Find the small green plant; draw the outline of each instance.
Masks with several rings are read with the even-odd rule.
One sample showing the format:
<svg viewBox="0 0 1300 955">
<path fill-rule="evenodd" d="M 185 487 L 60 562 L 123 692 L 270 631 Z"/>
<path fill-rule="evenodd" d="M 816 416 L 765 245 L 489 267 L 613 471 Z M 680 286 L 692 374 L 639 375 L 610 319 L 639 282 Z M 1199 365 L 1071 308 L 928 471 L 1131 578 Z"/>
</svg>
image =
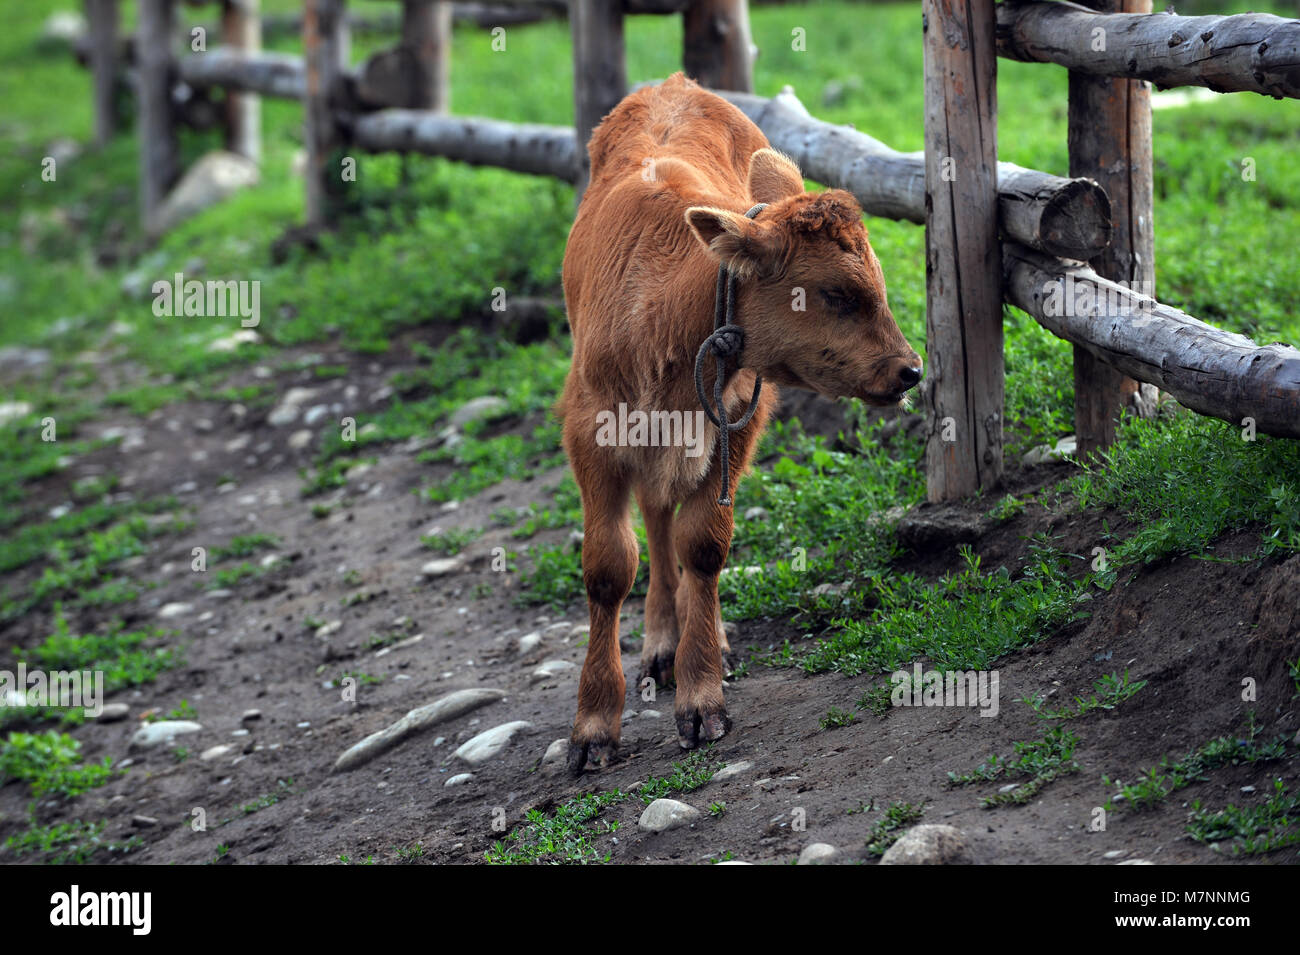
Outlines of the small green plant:
<svg viewBox="0 0 1300 955">
<path fill-rule="evenodd" d="M 869 712 L 878 717 L 884 717 L 893 707 L 893 686 L 889 684 L 884 684 L 872 688 L 865 692 L 858 700 L 856 704 L 858 708 Z"/>
<path fill-rule="evenodd" d="M 1256 741 L 1257 730 L 1252 722 L 1247 738 L 1224 736 L 1210 741 L 1175 762 L 1164 756 L 1158 765 L 1139 772 L 1138 781 L 1129 784 L 1113 781 L 1124 803 L 1135 811 L 1144 811 L 1158 806 L 1171 794 L 1206 778 L 1209 772 L 1227 765 L 1261 764 L 1295 757 L 1288 750 L 1288 736 L 1284 733 L 1270 740 Z M 1103 781 L 1107 786 L 1113 782 L 1109 777 L 1103 776 Z M 1111 799 L 1105 807 L 1109 810 L 1115 808 Z"/>
<path fill-rule="evenodd" d="M 111 757 L 104 757 L 102 762 L 81 766 L 80 743 L 66 733 L 55 732 L 37 733 L 10 732 L 0 751 L 0 780 L 14 779 L 29 783 L 32 795 L 38 797 L 51 793 L 60 793 L 69 799 L 107 783 L 118 771 L 113 769 Z"/>
<path fill-rule="evenodd" d="M 466 529 L 450 528 L 440 530 L 436 533 L 421 536 L 420 541 L 424 547 L 436 553 L 449 556 L 458 554 L 469 544 L 481 536 L 482 531 L 477 529 Z"/>
<path fill-rule="evenodd" d="M 179 705 L 168 712 L 166 718 L 170 720 L 182 720 L 193 721 L 198 719 L 198 712 L 188 700 L 184 698 Z"/>
<path fill-rule="evenodd" d="M 821 729 L 826 730 L 835 727 L 841 727 L 851 725 L 856 719 L 856 714 L 851 711 L 832 706 L 820 721 Z"/>
<path fill-rule="evenodd" d="M 288 796 L 294 794 L 293 779 L 288 779 L 277 779 L 277 787 L 275 791 L 265 794 L 250 802 L 243 804 L 239 807 L 243 814 L 249 815 L 276 804 Z"/>
<path fill-rule="evenodd" d="M 989 511 L 989 517 L 999 522 L 1006 522 L 1022 512 L 1025 506 L 1024 502 L 1018 499 L 1013 495 L 1009 494 L 1001 498 L 995 507 Z"/>
<path fill-rule="evenodd" d="M 708 808 L 710 815 L 717 817 L 723 816 L 727 811 L 727 807 L 725 801 L 715 801 L 710 804 Z"/>
<path fill-rule="evenodd" d="M 901 837 L 903 830 L 919 822 L 924 816 L 924 803 L 914 804 L 899 801 L 892 803 L 885 811 L 882 817 L 874 823 L 866 838 L 866 850 L 871 856 L 882 856 Z"/>
<path fill-rule="evenodd" d="M 1060 726 L 1047 728 L 1041 741 L 1014 742 L 1015 756 L 1009 759 L 994 754 L 971 773 L 960 775 L 950 772 L 948 776 L 949 783 L 954 786 L 965 785 L 1007 777 L 1024 779 L 1009 790 L 986 797 L 982 802 L 984 809 L 1007 805 L 1021 805 L 1032 799 L 1049 783 L 1063 776 L 1078 772 L 1079 766 L 1072 756 L 1079 739 Z"/>
<path fill-rule="evenodd" d="M 601 821 L 597 818 L 606 810 L 626 802 L 634 794 L 621 790 L 600 793 L 587 793 L 566 801 L 548 813 L 540 810 L 529 810 L 524 823 L 492 846 L 485 855 L 485 861 L 494 864 L 586 863 L 609 861 L 610 854 L 597 848 L 593 840 L 598 836 L 618 832 L 619 824 L 614 820 Z M 673 772 L 667 777 L 651 779 L 635 791 L 644 804 L 672 794 L 692 791 L 706 784 L 721 766 L 707 746 L 673 764 Z"/>
<path fill-rule="evenodd" d="M 1127 670 L 1122 674 L 1106 674 L 1093 683 L 1094 694 L 1087 698 L 1075 697 L 1073 707 L 1067 705 L 1051 709 L 1044 708 L 1044 700 L 1041 696 L 1021 700 L 1032 707 L 1040 718 L 1048 720 L 1065 720 L 1077 718 L 1095 710 L 1112 710 L 1120 703 L 1134 696 L 1148 683 L 1144 681 L 1131 682 Z"/>
<path fill-rule="evenodd" d="M 1187 831 L 1194 840 L 1209 845 L 1213 850 L 1237 855 L 1260 855 L 1300 844 L 1300 797 L 1289 792 L 1279 777 L 1273 781 L 1273 794 L 1261 804 L 1245 807 L 1230 806 L 1218 811 L 1207 810 L 1198 799 L 1192 804 Z"/>
<path fill-rule="evenodd" d="M 395 850 L 400 864 L 415 864 L 422 860 L 424 856 L 425 850 L 422 844 L 418 842 L 410 846 L 406 847 L 396 847 Z"/>
<path fill-rule="evenodd" d="M 227 545 L 213 547 L 210 552 L 210 557 L 214 562 L 231 558 L 243 558 L 251 556 L 261 550 L 272 549 L 280 545 L 278 539 L 271 535 L 260 533 L 246 535 L 238 535 L 232 538 Z"/>
</svg>

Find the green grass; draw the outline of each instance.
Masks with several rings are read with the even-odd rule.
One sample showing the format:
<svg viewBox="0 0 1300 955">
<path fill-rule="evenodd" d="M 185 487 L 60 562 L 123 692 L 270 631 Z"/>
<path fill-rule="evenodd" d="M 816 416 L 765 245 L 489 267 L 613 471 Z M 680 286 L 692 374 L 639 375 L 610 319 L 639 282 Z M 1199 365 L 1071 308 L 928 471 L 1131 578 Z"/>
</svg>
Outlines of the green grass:
<svg viewBox="0 0 1300 955">
<path fill-rule="evenodd" d="M 1144 565 L 1173 555 L 1205 555 L 1212 552 L 1214 541 L 1226 532 L 1254 526 L 1261 527 L 1260 554 L 1300 551 L 1300 443 L 1261 436 L 1253 441 L 1243 440 L 1241 428 L 1184 413 L 1164 421 L 1132 421 L 1120 430 L 1118 442 L 1105 454 L 1104 463 L 1092 464 L 1069 485 L 1079 509 L 1113 509 L 1137 527 L 1127 538 L 1105 538 L 1107 570 L 1098 576 L 1098 584 L 1108 588 L 1123 567 Z"/>
<path fill-rule="evenodd" d="M 1272 794 L 1260 804 L 1240 807 L 1231 804 L 1220 810 L 1207 810 L 1198 799 L 1192 805 L 1187 831 L 1191 838 L 1227 854 L 1244 856 L 1265 854 L 1300 844 L 1300 795 L 1290 793 L 1280 778 L 1274 780 Z"/>
<path fill-rule="evenodd" d="M 1028 562 L 1016 575 L 1003 568 L 988 573 L 982 569 L 980 558 L 963 546 L 964 569 L 931 584 L 911 574 L 874 573 L 862 586 L 876 605 L 869 617 L 839 619 L 834 633 L 803 654 L 790 653 L 788 658 L 809 673 L 834 671 L 851 674 L 898 671 L 920 656 L 927 656 L 935 668 L 949 670 L 984 670 L 1007 653 L 1035 643 L 1082 615 L 1085 587 L 1068 576 L 1068 557 L 1044 542 L 1032 545 Z"/>
<path fill-rule="evenodd" d="M 1123 795 L 1123 806 L 1139 812 L 1157 808 L 1173 793 L 1206 779 L 1209 772 L 1226 766 L 1264 764 L 1295 757 L 1294 748 L 1288 749 L 1289 736 L 1285 734 L 1270 739 L 1256 740 L 1257 731 L 1253 723 L 1246 738 L 1224 736 L 1211 740 L 1176 761 L 1165 755 L 1158 765 L 1145 770 L 1139 770 L 1137 781 L 1132 783 L 1114 782 L 1118 795 Z M 1115 808 L 1116 799 L 1107 803 L 1107 810 Z M 1111 780 L 1103 776 L 1103 781 L 1110 786 Z"/>
<path fill-rule="evenodd" d="M 871 827 L 866 840 L 866 851 L 873 856 L 883 856 L 888 850 L 902 835 L 904 831 L 920 822 L 924 815 L 924 803 L 915 805 L 899 801 L 891 804 Z"/>
<path fill-rule="evenodd" d="M 1013 742 L 1015 756 L 1005 757 L 994 754 L 972 772 L 964 774 L 948 773 L 949 784 L 961 786 L 1002 779 L 1019 780 L 1008 784 L 1015 787 L 986 797 L 981 801 L 984 809 L 1008 805 L 1022 805 L 1035 798 L 1044 787 L 1059 778 L 1078 772 L 1080 767 L 1072 755 L 1078 743 L 1078 737 L 1061 727 L 1048 727 L 1041 740 Z"/>
<path fill-rule="evenodd" d="M 70 799 L 107 783 L 118 771 L 113 769 L 111 757 L 104 757 L 102 762 L 82 765 L 80 743 L 66 733 L 54 732 L 38 733 L 10 732 L 0 749 L 0 783 L 16 780 L 29 783 L 31 795 L 37 798 L 51 794 L 60 794 Z"/>
<path fill-rule="evenodd" d="M 35 855 L 44 863 L 53 865 L 86 864 L 101 851 L 125 854 L 143 847 L 143 841 L 137 835 L 121 842 L 104 840 L 103 835 L 108 821 L 86 822 L 77 820 L 41 825 L 33 822 L 28 828 L 5 839 L 5 849 L 20 857 Z"/>
<path fill-rule="evenodd" d="M 161 645 L 165 634 L 159 630 L 124 631 L 120 624 L 113 624 L 100 633 L 74 634 L 60 606 L 55 606 L 54 631 L 44 641 L 30 648 L 19 648 L 14 651 L 15 658 L 31 667 L 49 671 L 92 671 L 103 674 L 104 692 L 108 693 L 153 682 L 159 674 L 183 663 L 179 649 Z M 5 707 L 0 719 L 0 727 L 18 723 L 29 723 L 59 719 L 68 723 L 81 723 L 84 718 L 81 708 L 68 710 L 47 706 Z"/>
<path fill-rule="evenodd" d="M 1094 694 L 1086 698 L 1075 696 L 1073 707 L 1066 705 L 1050 709 L 1045 708 L 1043 696 L 1024 700 L 1040 718 L 1048 720 L 1067 720 L 1077 718 L 1096 710 L 1112 710 L 1120 703 L 1134 696 L 1146 686 L 1147 680 L 1131 682 L 1127 670 L 1122 674 L 1106 674 L 1093 683 Z"/>
<path fill-rule="evenodd" d="M 606 810 L 621 805 L 636 796 L 647 805 L 656 799 L 692 791 L 706 784 L 723 765 L 709 748 L 693 751 L 682 761 L 673 763 L 673 772 L 666 777 L 652 778 L 633 792 L 617 790 L 584 794 L 566 801 L 549 811 L 529 810 L 524 824 L 513 830 L 490 848 L 483 858 L 491 864 L 581 864 L 608 862 L 612 854 L 596 843 L 599 838 L 619 832 L 619 821 L 599 818 Z"/>
</svg>

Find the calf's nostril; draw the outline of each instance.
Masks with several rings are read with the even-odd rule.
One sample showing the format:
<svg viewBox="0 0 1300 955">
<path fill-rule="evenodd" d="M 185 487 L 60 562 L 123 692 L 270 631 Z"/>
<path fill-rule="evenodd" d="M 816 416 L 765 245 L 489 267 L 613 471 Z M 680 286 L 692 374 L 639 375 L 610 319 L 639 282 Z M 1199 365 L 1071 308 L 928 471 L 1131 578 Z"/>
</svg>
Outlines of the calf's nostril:
<svg viewBox="0 0 1300 955">
<path fill-rule="evenodd" d="M 922 370 L 918 367 L 903 367 L 899 373 L 899 378 L 900 382 L 904 388 L 910 388 L 917 384 L 920 380 L 922 375 Z"/>
</svg>

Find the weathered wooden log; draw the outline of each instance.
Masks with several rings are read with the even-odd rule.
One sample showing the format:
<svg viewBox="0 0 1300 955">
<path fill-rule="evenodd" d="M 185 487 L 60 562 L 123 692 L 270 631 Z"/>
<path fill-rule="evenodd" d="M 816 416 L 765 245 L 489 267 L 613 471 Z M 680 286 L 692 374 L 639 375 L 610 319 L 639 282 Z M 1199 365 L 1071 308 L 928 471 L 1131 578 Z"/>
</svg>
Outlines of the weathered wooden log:
<svg viewBox="0 0 1300 955">
<path fill-rule="evenodd" d="M 197 88 L 216 86 L 277 98 L 300 100 L 304 97 L 306 88 L 306 72 L 303 58 L 292 54 L 265 52 L 248 54 L 219 46 L 202 54 L 189 55 L 180 58 L 177 65 L 180 78 L 189 85 Z"/>
<path fill-rule="evenodd" d="M 1300 438 L 1300 351 L 1284 344 L 1258 345 L 1244 336 L 1217 329 L 1196 318 L 1100 276 L 1085 265 L 1063 261 L 1009 242 L 1002 249 L 1006 301 L 1026 311 L 1053 334 L 1075 343 L 1123 373 L 1163 389 L 1191 410 L 1241 426 L 1244 418 L 1253 418 L 1256 430 L 1281 437 Z"/>
<path fill-rule="evenodd" d="M 575 106 L 575 127 L 579 149 L 577 160 L 580 166 L 575 184 L 580 200 L 589 176 L 589 158 L 586 147 L 592 132 L 606 114 L 614 108 L 627 92 L 623 11 L 607 0 L 573 0 L 569 12 L 573 49 L 573 67 Z"/>
<path fill-rule="evenodd" d="M 374 152 L 412 152 L 440 156 L 477 165 L 489 165 L 526 173 L 551 176 L 569 182 L 575 182 L 578 172 L 575 131 L 567 126 L 514 123 L 482 118 L 447 116 L 419 110 L 387 109 L 357 117 L 351 128 L 352 139 L 361 148 Z"/>
<path fill-rule="evenodd" d="M 343 141 L 334 108 L 347 59 L 348 39 L 343 12 L 343 0 L 304 0 L 303 39 L 305 67 L 304 97 L 306 168 L 306 214 L 308 227 L 321 227 L 329 222 L 343 190 L 340 148 Z"/>
<path fill-rule="evenodd" d="M 95 136 L 97 146 L 104 147 L 113 136 L 116 128 L 116 89 L 119 65 L 118 0 L 86 0 L 86 15 L 88 30 L 84 37 L 93 84 Z"/>
<path fill-rule="evenodd" d="M 707 88 L 753 92 L 752 51 L 753 44 L 749 24 L 747 0 L 694 0 L 683 14 L 683 63 L 685 73 Z"/>
<path fill-rule="evenodd" d="M 1129 12 L 1100 14 L 1083 6 L 1059 0 L 1012 0 L 997 4 L 998 54 L 1015 60 L 1056 63 L 1081 74 L 1147 80 L 1160 87 L 1203 86 L 1220 92 L 1249 91 L 1276 97 L 1300 97 L 1300 21 L 1255 12 L 1228 16 L 1186 16 Z"/>
<path fill-rule="evenodd" d="M 412 88 L 415 100 L 407 105 L 414 108 L 446 112 L 450 106 L 450 59 L 452 24 L 452 6 L 444 0 L 403 0 L 402 46 L 411 52 L 413 69 Z"/>
<path fill-rule="evenodd" d="M 927 498 L 936 502 L 958 499 L 999 482 L 1003 471 L 1003 423 L 1004 381 L 1001 274 L 998 223 L 996 124 L 996 57 L 993 0 L 924 0 L 923 9 L 925 66 L 927 369 L 922 387 L 929 416 L 926 456 Z"/>
<path fill-rule="evenodd" d="M 1114 230 L 1112 243 L 1090 263 L 1098 274 L 1155 298 L 1151 105 L 1148 85 L 1144 81 L 1109 78 L 1073 71 L 1069 72 L 1068 139 L 1070 175 L 1094 177 L 1105 189 L 1110 200 Z M 1074 350 L 1075 429 L 1078 455 L 1084 458 L 1113 443 L 1118 417 L 1125 409 L 1146 417 L 1155 413 L 1158 395 L 1153 386 L 1143 385 L 1100 360 L 1079 345 Z M 1102 13 L 1150 13 L 1151 0 L 1091 0 Z"/>
<path fill-rule="evenodd" d="M 620 11 L 630 14 L 666 14 L 679 13 L 688 9 L 695 0 L 622 0 L 621 4 L 613 0 L 603 0 L 602 5 L 614 11 Z M 571 14 L 572 8 L 584 0 L 491 0 L 481 6 L 508 8 L 515 7 L 551 10 L 561 15 L 567 13 Z"/>
<path fill-rule="evenodd" d="M 758 125 L 774 147 L 790 155 L 810 179 L 853 192 L 868 214 L 919 223 L 925 221 L 925 153 L 901 153 L 851 127 L 835 125 L 812 117 L 788 87 L 774 98 L 718 91 Z M 1015 240 L 1061 257 L 1088 260 L 1099 254 L 1111 240 L 1110 210 L 1105 191 L 1089 179 L 1067 179 L 1005 163 L 997 164 L 1000 225 L 1003 231 Z"/>
<path fill-rule="evenodd" d="M 260 163 L 261 147 L 261 118 L 260 99 L 255 93 L 228 89 L 225 102 L 227 149 Z M 222 38 L 223 46 L 247 55 L 261 50 L 260 0 L 223 0 Z"/>
<path fill-rule="evenodd" d="M 137 27 L 137 94 L 141 219 L 146 232 L 152 232 L 157 212 L 179 172 L 178 146 L 171 96 L 173 72 L 173 43 L 176 19 L 172 0 L 140 0 Z"/>
</svg>

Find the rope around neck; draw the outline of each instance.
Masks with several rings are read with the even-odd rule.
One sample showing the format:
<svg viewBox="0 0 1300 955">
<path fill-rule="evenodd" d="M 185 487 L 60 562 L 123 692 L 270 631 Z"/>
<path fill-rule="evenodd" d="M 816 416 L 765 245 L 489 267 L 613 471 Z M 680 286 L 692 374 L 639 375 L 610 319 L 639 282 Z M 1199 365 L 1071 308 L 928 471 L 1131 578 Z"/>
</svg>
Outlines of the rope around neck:
<svg viewBox="0 0 1300 955">
<path fill-rule="evenodd" d="M 715 296 L 714 331 L 702 344 L 696 355 L 694 373 L 697 396 L 708 417 L 719 430 L 719 454 L 721 477 L 721 488 L 718 504 L 725 507 L 734 503 L 729 494 L 729 434 L 748 424 L 756 410 L 763 382 L 761 374 L 756 376 L 754 390 L 748 408 L 739 420 L 728 423 L 722 397 L 727 359 L 735 356 L 738 369 L 744 341 L 744 330 L 734 324 L 737 278 L 724 264 L 719 266 Z M 703 383 L 703 360 L 710 351 L 716 356 L 717 368 L 712 397 L 712 408 Z M 767 206 L 760 202 L 746 213 L 746 217 L 752 219 Z"/>
</svg>

